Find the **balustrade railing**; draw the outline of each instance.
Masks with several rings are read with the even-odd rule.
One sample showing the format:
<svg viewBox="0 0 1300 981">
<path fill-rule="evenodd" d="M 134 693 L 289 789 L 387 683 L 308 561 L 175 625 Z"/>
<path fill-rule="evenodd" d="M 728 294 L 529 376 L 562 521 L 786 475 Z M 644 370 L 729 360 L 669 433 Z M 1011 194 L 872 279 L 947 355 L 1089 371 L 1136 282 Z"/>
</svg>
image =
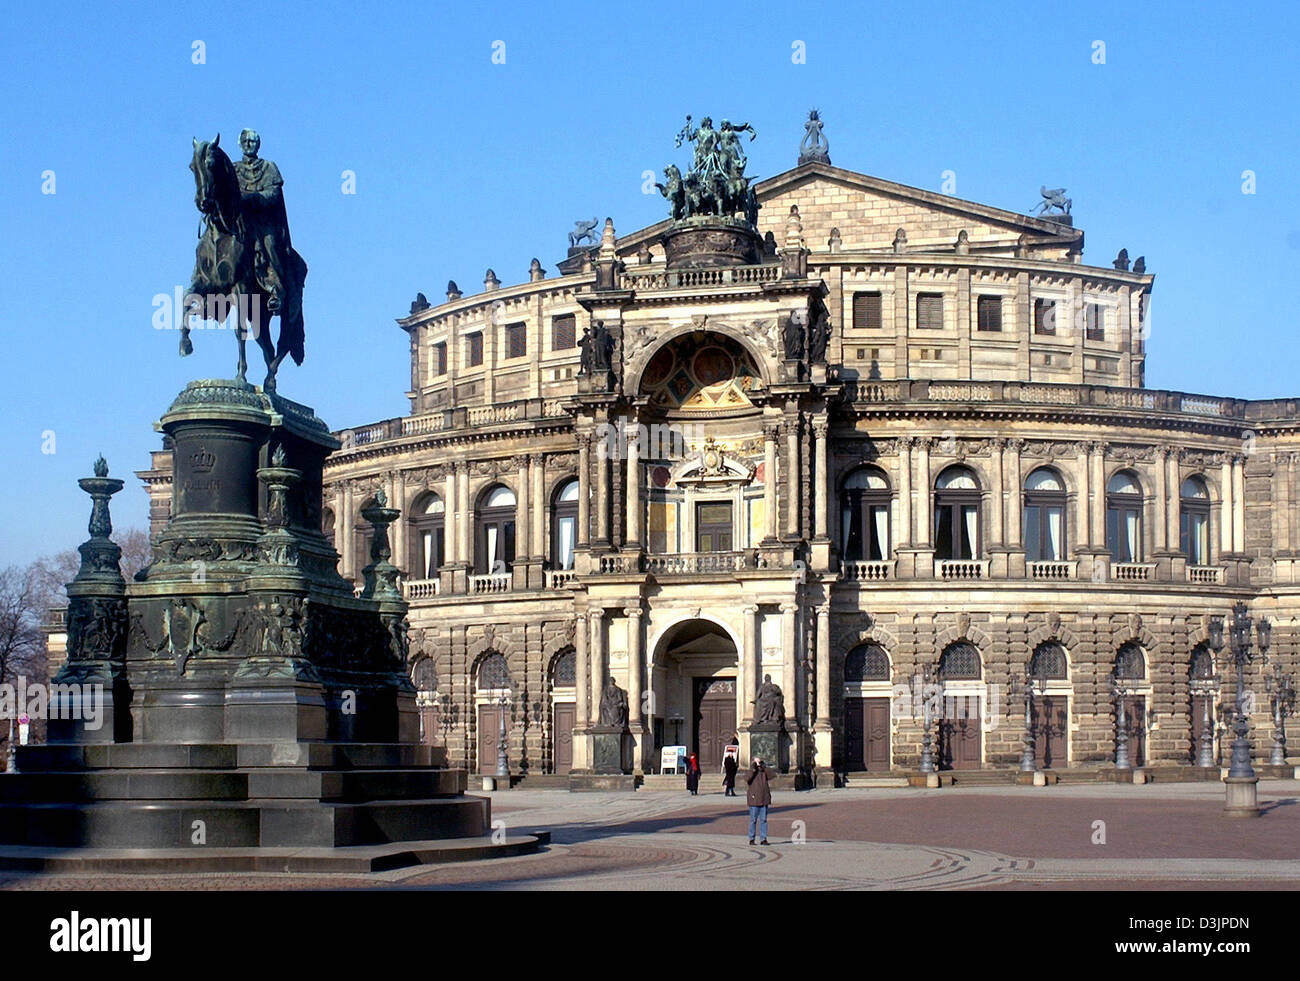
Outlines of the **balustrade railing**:
<svg viewBox="0 0 1300 981">
<path fill-rule="evenodd" d="M 403 582 L 403 591 L 405 599 L 412 600 L 430 598 L 439 595 L 440 589 L 440 579 L 425 579 L 423 580 L 407 580 Z"/>
<path fill-rule="evenodd" d="M 1223 584 L 1225 568 L 1214 566 L 1189 566 L 1186 568 L 1187 582 L 1195 584 Z"/>
<path fill-rule="evenodd" d="M 946 581 L 959 581 L 984 580 L 988 578 L 989 560 L 960 560 L 942 559 L 936 561 L 936 571 L 939 577 Z"/>
<path fill-rule="evenodd" d="M 485 594 L 496 594 L 510 592 L 512 577 L 509 573 L 474 574 L 468 577 L 469 593 L 474 595 Z"/>
<path fill-rule="evenodd" d="M 577 574 L 572 570 L 544 570 L 544 588 L 549 589 L 565 589 L 577 583 Z"/>
<path fill-rule="evenodd" d="M 1111 567 L 1111 580 L 1118 582 L 1131 582 L 1150 581 L 1155 578 L 1155 571 L 1157 567 L 1155 563 L 1113 563 Z"/>
<path fill-rule="evenodd" d="M 1069 561 L 1042 560 L 1027 563 L 1027 571 L 1029 578 L 1036 580 L 1069 580 L 1075 578 L 1076 563 Z"/>
<path fill-rule="evenodd" d="M 745 566 L 744 554 L 740 552 L 716 552 L 714 553 L 685 553 L 670 555 L 655 555 L 646 557 L 646 572 L 659 574 L 683 574 L 741 571 Z"/>
<path fill-rule="evenodd" d="M 891 560 L 849 560 L 842 563 L 841 574 L 841 580 L 854 582 L 869 581 L 880 581 L 894 578 L 895 562 Z"/>
</svg>

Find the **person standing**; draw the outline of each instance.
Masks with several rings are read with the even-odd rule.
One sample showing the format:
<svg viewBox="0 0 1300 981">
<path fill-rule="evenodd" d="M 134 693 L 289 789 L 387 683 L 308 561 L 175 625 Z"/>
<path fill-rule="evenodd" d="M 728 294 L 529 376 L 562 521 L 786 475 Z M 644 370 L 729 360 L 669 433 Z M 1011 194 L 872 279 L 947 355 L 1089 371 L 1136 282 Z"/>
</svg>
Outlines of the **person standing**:
<svg viewBox="0 0 1300 981">
<path fill-rule="evenodd" d="M 768 809 L 771 803 L 771 794 L 767 768 L 762 759 L 756 756 L 752 762 L 751 768 L 747 776 L 747 801 L 749 813 L 749 845 L 755 844 L 755 832 L 757 823 L 761 845 L 768 845 L 767 834 L 767 823 Z"/>
<path fill-rule="evenodd" d="M 698 788 L 701 770 L 699 764 L 698 759 L 695 753 L 691 753 L 687 761 L 686 773 L 687 783 L 687 788 L 692 796 L 698 795 Z"/>
<path fill-rule="evenodd" d="M 735 789 L 735 782 L 738 771 L 738 743 L 734 741 L 734 736 L 733 741 L 724 753 L 723 768 L 725 796 L 736 796 Z"/>
</svg>

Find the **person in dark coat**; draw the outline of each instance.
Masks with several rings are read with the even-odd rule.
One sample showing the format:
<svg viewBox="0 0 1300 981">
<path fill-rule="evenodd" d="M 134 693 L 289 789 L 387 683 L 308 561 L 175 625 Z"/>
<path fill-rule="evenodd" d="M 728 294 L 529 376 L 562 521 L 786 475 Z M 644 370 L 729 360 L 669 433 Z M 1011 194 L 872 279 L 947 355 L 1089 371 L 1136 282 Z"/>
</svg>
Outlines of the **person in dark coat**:
<svg viewBox="0 0 1300 981">
<path fill-rule="evenodd" d="M 724 754 L 723 769 L 724 778 L 725 796 L 736 796 L 735 789 L 735 782 L 738 771 L 738 743 L 734 737 L 728 748 L 735 747 L 736 752 L 728 752 Z"/>
<path fill-rule="evenodd" d="M 693 753 L 688 757 L 686 769 L 687 788 L 691 795 L 698 795 L 698 788 L 701 770 L 699 764 L 696 754 Z"/>
<path fill-rule="evenodd" d="M 768 845 L 767 834 L 767 821 L 768 809 L 772 801 L 767 768 L 762 759 L 754 756 L 747 778 L 747 801 L 749 812 L 749 845 L 755 844 L 755 827 L 757 823 L 762 845 Z"/>
</svg>

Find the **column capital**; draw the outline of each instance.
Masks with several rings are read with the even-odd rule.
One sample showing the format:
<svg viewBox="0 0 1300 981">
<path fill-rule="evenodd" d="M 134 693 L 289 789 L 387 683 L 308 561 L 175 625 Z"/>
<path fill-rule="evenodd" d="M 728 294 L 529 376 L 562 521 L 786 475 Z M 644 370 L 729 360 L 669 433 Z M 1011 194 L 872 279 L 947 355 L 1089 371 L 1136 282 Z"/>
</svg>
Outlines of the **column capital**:
<svg viewBox="0 0 1300 981">
<path fill-rule="evenodd" d="M 577 433 L 575 437 L 578 447 L 583 450 L 589 450 L 594 438 L 592 433 Z"/>
<path fill-rule="evenodd" d="M 816 607 L 816 614 L 819 619 L 828 619 L 831 612 L 831 607 L 829 603 L 824 603 Z"/>
<path fill-rule="evenodd" d="M 744 616 L 751 617 L 755 615 L 759 612 L 759 607 L 756 605 L 747 605 L 742 608 L 742 613 Z"/>
<path fill-rule="evenodd" d="M 1014 437 L 1005 439 L 1005 448 L 1018 455 L 1023 452 L 1027 444 L 1025 439 L 1017 437 Z"/>
<path fill-rule="evenodd" d="M 919 436 L 913 438 L 913 444 L 917 449 L 928 453 L 930 449 L 934 446 L 937 440 L 932 436 Z"/>
<path fill-rule="evenodd" d="M 798 603 L 782 603 L 780 606 L 780 610 L 783 615 L 789 615 L 797 613 L 798 609 Z"/>
<path fill-rule="evenodd" d="M 995 437 L 989 440 L 989 443 L 992 450 L 999 452 L 1003 451 L 1006 447 L 1007 439 L 1000 437 Z"/>
<path fill-rule="evenodd" d="M 641 607 L 628 607 L 624 608 L 624 613 L 627 618 L 640 618 L 644 612 Z"/>
<path fill-rule="evenodd" d="M 769 441 L 773 442 L 777 440 L 781 432 L 781 424 L 770 423 L 763 426 L 763 432 L 765 441 Z"/>
<path fill-rule="evenodd" d="M 593 624 L 601 622 L 604 619 L 605 611 L 601 606 L 587 610 L 587 616 Z"/>
</svg>

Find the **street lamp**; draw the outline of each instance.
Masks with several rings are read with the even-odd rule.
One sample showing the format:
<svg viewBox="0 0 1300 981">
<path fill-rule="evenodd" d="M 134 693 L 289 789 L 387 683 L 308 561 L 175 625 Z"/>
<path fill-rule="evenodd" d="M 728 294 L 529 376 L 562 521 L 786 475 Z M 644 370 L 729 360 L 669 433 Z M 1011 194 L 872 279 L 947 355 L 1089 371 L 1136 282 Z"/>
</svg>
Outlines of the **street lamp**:
<svg viewBox="0 0 1300 981">
<path fill-rule="evenodd" d="M 1021 772 L 1037 772 L 1037 762 L 1036 743 L 1033 728 L 1033 704 L 1034 682 L 1028 665 L 1024 677 L 1024 723 L 1023 752 L 1020 767 Z"/>
<path fill-rule="evenodd" d="M 1229 631 L 1230 643 L 1237 674 L 1237 679 L 1233 729 L 1235 736 L 1232 747 L 1229 771 L 1225 783 L 1225 814 L 1234 817 L 1257 817 L 1259 813 L 1257 794 L 1258 778 L 1252 766 L 1248 736 L 1249 724 L 1246 707 L 1245 672 L 1247 665 L 1257 657 L 1266 658 L 1272 627 L 1264 617 L 1255 625 L 1248 613 L 1247 603 L 1239 602 L 1233 606 L 1233 617 Z M 1221 636 L 1221 625 L 1211 634 Z"/>
<path fill-rule="evenodd" d="M 439 698 L 439 723 L 443 733 L 443 745 L 449 756 L 449 735 L 455 724 L 453 716 L 453 702 L 450 693 L 444 693 Z"/>
<path fill-rule="evenodd" d="M 1118 675 L 1119 668 L 1117 663 L 1109 678 L 1109 682 L 1112 695 L 1116 702 L 1116 724 L 1117 728 L 1116 739 L 1115 766 L 1117 770 L 1127 770 L 1132 768 L 1128 749 L 1129 737 L 1127 731 L 1127 719 L 1125 709 L 1125 697 L 1127 692 Z"/>
<path fill-rule="evenodd" d="M 507 779 L 507 789 L 509 779 L 508 748 L 505 721 L 506 711 L 511 703 L 511 696 L 509 690 L 503 690 L 497 700 L 500 707 L 499 720 L 499 734 L 496 777 Z"/>
<path fill-rule="evenodd" d="M 932 751 L 932 722 L 930 706 L 930 692 L 933 682 L 933 666 L 927 663 L 922 670 L 923 733 L 922 740 L 922 748 L 919 769 L 921 773 L 929 774 L 936 772 Z"/>
<path fill-rule="evenodd" d="M 1281 664 L 1275 660 L 1272 674 L 1266 677 L 1266 685 L 1271 701 L 1271 705 L 1274 722 L 1273 743 L 1270 766 L 1286 766 L 1286 748 L 1285 719 L 1294 713 L 1296 694 L 1292 677 L 1282 673 Z"/>
</svg>

